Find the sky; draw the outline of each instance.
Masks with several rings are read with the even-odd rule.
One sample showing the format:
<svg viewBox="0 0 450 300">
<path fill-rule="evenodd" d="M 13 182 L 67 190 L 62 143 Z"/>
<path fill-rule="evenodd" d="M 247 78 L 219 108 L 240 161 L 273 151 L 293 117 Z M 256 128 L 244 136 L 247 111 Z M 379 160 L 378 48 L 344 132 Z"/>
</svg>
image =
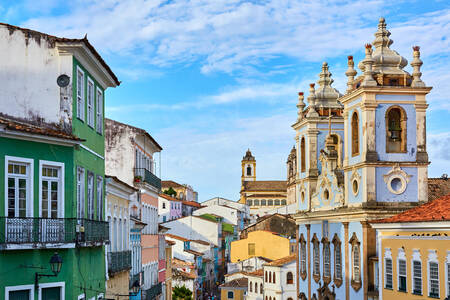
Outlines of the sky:
<svg viewBox="0 0 450 300">
<path fill-rule="evenodd" d="M 286 180 L 286 159 L 294 143 L 295 132 L 291 127 L 297 116 L 297 92 L 307 92 L 309 83 L 316 82 L 323 61 L 327 61 L 334 80 L 334 87 L 345 93 L 347 56 L 354 55 L 356 64 L 363 58 L 364 44 L 373 41 L 379 17 L 384 16 L 394 42 L 391 47 L 411 62 L 413 45 L 421 46 L 423 81 L 433 88 L 427 99 L 430 104 L 427 115 L 427 148 L 430 158 L 429 177 L 437 177 L 450 172 L 450 71 L 450 1 L 407 1 L 367 0 L 363 1 L 279 0 L 270 1 L 200 0 L 147 1 L 143 0 L 75 0 L 69 1 L 43 0 L 0 0 L 0 21 L 63 37 L 82 38 L 85 34 L 122 82 L 119 87 L 106 90 L 106 116 L 147 130 L 164 149 L 161 154 L 161 178 L 191 185 L 199 194 L 199 200 L 203 201 L 216 196 L 237 200 L 240 192 L 241 160 L 249 147 L 257 160 L 256 175 L 258 180 Z"/>
</svg>

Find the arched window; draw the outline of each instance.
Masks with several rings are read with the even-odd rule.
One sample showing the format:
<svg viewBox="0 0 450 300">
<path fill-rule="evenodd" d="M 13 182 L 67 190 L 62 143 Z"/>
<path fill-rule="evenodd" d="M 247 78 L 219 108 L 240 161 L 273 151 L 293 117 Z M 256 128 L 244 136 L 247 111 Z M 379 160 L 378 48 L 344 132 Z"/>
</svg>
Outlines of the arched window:
<svg viewBox="0 0 450 300">
<path fill-rule="evenodd" d="M 361 264 L 360 257 L 360 243 L 357 237 L 355 232 L 353 232 L 353 234 L 349 242 L 351 245 L 351 261 L 352 265 L 351 284 L 354 289 L 354 290 L 358 291 L 361 287 L 361 283 L 360 262 Z"/>
<path fill-rule="evenodd" d="M 319 241 L 315 233 L 314 233 L 313 237 L 311 241 L 313 245 L 313 277 L 316 283 L 318 283 L 320 279 L 320 258 L 319 245 Z"/>
<path fill-rule="evenodd" d="M 251 166 L 247 166 L 247 176 L 251 176 L 252 174 L 252 170 Z"/>
<path fill-rule="evenodd" d="M 258 293 L 258 285 L 256 281 L 254 285 L 255 287 L 254 288 L 254 292 L 257 293 Z"/>
<path fill-rule="evenodd" d="M 406 152 L 406 138 L 407 140 L 406 131 L 406 122 L 407 118 L 404 109 L 398 106 L 391 106 L 386 112 L 386 152 L 393 153 L 397 153 Z"/>
<path fill-rule="evenodd" d="M 265 275 L 265 282 L 268 282 L 268 274 L 266 270 Z"/>
<path fill-rule="evenodd" d="M 292 272 L 288 272 L 286 278 L 286 283 L 289 284 L 293 284 L 293 274 Z"/>
<path fill-rule="evenodd" d="M 263 294 L 263 285 L 261 282 L 260 287 L 260 294 Z"/>
<path fill-rule="evenodd" d="M 271 283 L 272 281 L 272 274 L 273 273 L 269 272 L 269 281 L 267 282 Z"/>
<path fill-rule="evenodd" d="M 305 151 L 305 138 L 303 137 L 302 136 L 300 148 L 301 152 L 301 172 L 305 172 L 306 168 Z"/>
<path fill-rule="evenodd" d="M 357 112 L 355 111 L 352 116 L 351 122 L 351 126 L 352 148 L 352 156 L 355 156 L 359 154 L 359 118 Z"/>
<path fill-rule="evenodd" d="M 323 277 L 324 283 L 328 284 L 331 280 L 331 261 L 330 244 L 327 238 L 323 238 L 322 240 L 323 246 Z"/>
<path fill-rule="evenodd" d="M 341 242 L 337 234 L 335 234 L 333 239 L 332 242 L 334 245 L 334 282 L 335 286 L 340 287 L 342 283 L 342 259 L 341 246 Z"/>
<path fill-rule="evenodd" d="M 276 283 L 275 274 L 275 272 L 273 272 L 273 283 Z"/>
<path fill-rule="evenodd" d="M 303 280 L 307 279 L 306 278 L 307 273 L 306 268 L 306 241 L 303 235 L 304 234 L 301 234 L 299 242 L 300 242 L 300 275 Z"/>
<path fill-rule="evenodd" d="M 253 286 L 252 282 L 250 280 L 249 288 L 249 292 L 253 292 L 253 289 L 252 291 L 253 288 L 252 289 Z"/>
</svg>

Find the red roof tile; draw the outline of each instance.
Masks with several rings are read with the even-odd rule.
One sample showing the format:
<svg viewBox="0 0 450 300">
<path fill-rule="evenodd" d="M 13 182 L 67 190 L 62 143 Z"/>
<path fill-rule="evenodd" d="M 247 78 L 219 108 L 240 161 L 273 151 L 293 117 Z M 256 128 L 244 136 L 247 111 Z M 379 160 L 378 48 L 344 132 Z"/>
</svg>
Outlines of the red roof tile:
<svg viewBox="0 0 450 300">
<path fill-rule="evenodd" d="M 405 211 L 401 213 L 391 217 L 383 219 L 377 220 L 372 221 L 372 223 L 392 223 L 415 222 L 450 221 L 450 194 L 440 198 L 430 201 L 424 204 L 414 208 Z"/>
<path fill-rule="evenodd" d="M 248 284 L 248 279 L 246 278 L 238 278 L 220 285 L 221 288 L 243 288 L 241 287 L 247 288 Z"/>
<path fill-rule="evenodd" d="M 167 233 L 165 234 L 166 236 L 167 237 L 183 241 L 188 241 L 190 240 L 183 237 Z"/>
<path fill-rule="evenodd" d="M 284 257 L 273 261 L 266 264 L 264 265 L 271 266 L 282 266 L 288 263 L 290 263 L 296 260 L 296 256 L 294 255 L 289 255 L 291 256 Z"/>
<path fill-rule="evenodd" d="M 166 199 L 170 201 L 174 201 L 181 202 L 181 200 L 175 198 L 163 193 L 160 193 L 159 196 Z"/>
<path fill-rule="evenodd" d="M 244 181 L 243 186 L 243 190 L 247 192 L 250 191 L 281 191 L 286 192 L 287 190 L 287 185 L 286 181 Z"/>
<path fill-rule="evenodd" d="M 182 204 L 185 205 L 196 207 L 200 208 L 201 207 L 203 206 L 200 203 L 192 201 L 182 201 Z"/>
</svg>

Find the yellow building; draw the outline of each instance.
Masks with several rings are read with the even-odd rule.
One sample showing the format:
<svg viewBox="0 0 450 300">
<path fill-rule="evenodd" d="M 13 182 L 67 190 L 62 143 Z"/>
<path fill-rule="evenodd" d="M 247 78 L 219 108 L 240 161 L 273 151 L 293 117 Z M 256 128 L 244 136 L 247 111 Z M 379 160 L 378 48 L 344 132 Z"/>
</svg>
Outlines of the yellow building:
<svg viewBox="0 0 450 300">
<path fill-rule="evenodd" d="M 248 286 L 248 279 L 246 278 L 239 278 L 225 283 L 219 286 L 221 296 L 220 300 L 244 300 L 244 296 L 247 290 Z"/>
<path fill-rule="evenodd" d="M 389 218 L 373 221 L 372 225 L 377 231 L 377 243 L 379 264 L 378 271 L 380 280 L 379 299 L 406 299 L 410 300 L 430 298 L 443 299 L 450 296 L 450 194 Z"/>
<path fill-rule="evenodd" d="M 165 285 L 166 291 L 165 296 L 166 294 L 166 300 L 172 300 L 172 248 L 176 243 L 172 241 L 166 240 L 166 245 L 167 245 L 165 250 L 166 258 L 166 270 Z"/>
<path fill-rule="evenodd" d="M 274 260 L 290 255 L 290 243 L 289 239 L 280 236 L 274 233 L 267 231 L 252 231 L 254 232 L 249 232 L 247 238 L 232 242 L 231 245 L 231 251 L 230 255 L 232 263 L 245 260 L 251 257 L 259 256 Z"/>
<path fill-rule="evenodd" d="M 287 188 L 286 181 L 269 180 L 264 181 L 256 180 L 256 161 L 250 150 L 247 151 L 241 162 L 241 167 L 242 171 L 241 180 L 240 203 L 247 204 L 250 208 L 250 213 L 256 215 L 264 215 L 266 211 L 269 211 L 281 206 L 288 204 L 286 200 L 287 196 Z"/>
</svg>

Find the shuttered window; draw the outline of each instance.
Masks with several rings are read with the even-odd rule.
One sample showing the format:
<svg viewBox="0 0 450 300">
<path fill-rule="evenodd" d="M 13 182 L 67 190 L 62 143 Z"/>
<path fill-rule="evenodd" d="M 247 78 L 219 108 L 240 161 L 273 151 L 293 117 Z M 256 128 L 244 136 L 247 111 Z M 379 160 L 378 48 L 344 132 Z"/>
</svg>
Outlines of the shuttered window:
<svg viewBox="0 0 450 300">
<path fill-rule="evenodd" d="M 406 292 L 406 282 L 407 278 L 406 273 L 406 261 L 402 259 L 398 261 L 399 270 L 398 287 L 399 291 Z"/>
<path fill-rule="evenodd" d="M 439 268 L 438 263 L 434 262 L 430 262 L 429 265 L 429 296 L 438 298 L 439 296 Z"/>
<path fill-rule="evenodd" d="M 416 294 L 421 295 L 422 293 L 422 269 L 421 262 L 419 261 L 413 261 L 413 293 Z"/>
<path fill-rule="evenodd" d="M 389 289 L 391 289 L 393 288 L 393 284 L 392 265 L 392 259 L 388 258 L 386 258 L 385 261 L 385 287 Z"/>
</svg>

